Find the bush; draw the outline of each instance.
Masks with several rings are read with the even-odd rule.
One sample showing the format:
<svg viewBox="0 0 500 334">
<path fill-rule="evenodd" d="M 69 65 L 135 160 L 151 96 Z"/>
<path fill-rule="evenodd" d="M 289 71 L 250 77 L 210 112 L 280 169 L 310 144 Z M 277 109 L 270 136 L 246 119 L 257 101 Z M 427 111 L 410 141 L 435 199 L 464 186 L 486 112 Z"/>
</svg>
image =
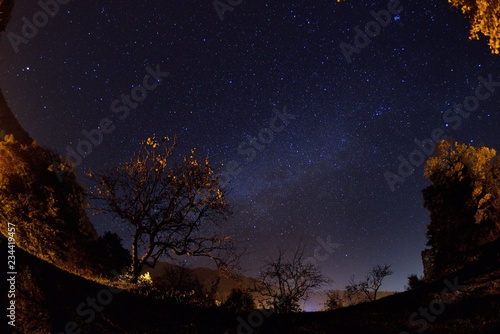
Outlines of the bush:
<svg viewBox="0 0 500 334">
<path fill-rule="evenodd" d="M 254 300 L 250 293 L 239 288 L 233 288 L 230 293 L 226 301 L 221 306 L 231 312 L 240 313 L 247 313 L 253 311 L 256 307 Z"/>
<path fill-rule="evenodd" d="M 333 310 L 344 307 L 348 305 L 345 295 L 338 291 L 332 290 L 331 290 L 327 292 L 327 300 L 325 304 L 326 310 Z"/>
<path fill-rule="evenodd" d="M 406 291 L 414 290 L 418 288 L 423 285 L 423 276 L 419 277 L 415 274 L 412 274 L 408 276 L 408 284 L 409 285 L 405 286 Z"/>
<path fill-rule="evenodd" d="M 183 263 L 179 266 L 175 266 L 165 269 L 162 276 L 158 277 L 158 287 L 167 297 L 175 300 L 181 303 L 205 307 L 211 307 L 216 305 L 215 294 L 217 290 L 219 279 L 216 279 L 207 290 L 195 274 L 193 270 L 189 268 Z"/>
</svg>

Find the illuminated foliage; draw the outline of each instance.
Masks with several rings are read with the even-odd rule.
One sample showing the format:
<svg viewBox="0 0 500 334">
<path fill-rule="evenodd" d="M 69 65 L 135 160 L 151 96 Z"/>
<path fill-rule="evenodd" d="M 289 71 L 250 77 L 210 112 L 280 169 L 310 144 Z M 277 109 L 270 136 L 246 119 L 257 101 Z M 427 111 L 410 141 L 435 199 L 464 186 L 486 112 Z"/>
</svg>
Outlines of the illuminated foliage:
<svg viewBox="0 0 500 334">
<path fill-rule="evenodd" d="M 482 0 L 448 0 L 452 5 L 461 10 L 464 15 L 470 19 L 471 26 L 469 39 L 479 40 L 479 33 L 480 33 L 489 38 L 489 46 L 493 54 L 499 54 L 500 50 L 500 23 L 499 19 L 500 11 L 500 1 Z"/>
<path fill-rule="evenodd" d="M 234 260 L 234 246 L 231 237 L 220 232 L 218 226 L 229 213 L 224 191 L 220 185 L 220 179 L 211 167 L 208 158 L 200 162 L 195 156 L 195 149 L 191 150 L 191 154 L 180 159 L 173 154 L 176 146 L 176 139 L 163 138 L 160 142 L 153 136 L 142 142 L 140 150 L 127 161 L 115 167 L 89 173 L 89 178 L 97 184 L 91 196 L 101 204 L 95 211 L 111 214 L 133 229 L 132 252 L 132 282 L 136 281 L 144 266 L 154 267 L 159 258 L 163 256 L 202 256 L 212 258 L 220 268 L 224 268 Z"/>
<path fill-rule="evenodd" d="M 34 255 L 56 264 L 82 263 L 78 257 L 85 256 L 84 245 L 87 241 L 97 239 L 97 234 L 88 220 L 85 213 L 85 190 L 75 181 L 76 177 L 72 170 L 64 175 L 64 182 L 60 182 L 52 169 L 53 163 L 63 163 L 60 157 L 50 151 L 40 147 L 36 142 L 26 145 L 19 144 L 13 135 L 8 134 L 0 142 L 0 219 L 4 222 L 9 222 L 16 225 L 17 242 L 20 247 Z M 5 231 L 7 224 L 1 224 L 2 232 L 7 235 Z"/>
<path fill-rule="evenodd" d="M 424 206 L 430 211 L 431 221 L 427 229 L 428 245 L 430 249 L 425 252 L 424 267 L 434 268 L 425 274 L 427 279 L 432 271 L 437 274 L 466 261 L 467 256 L 481 245 L 496 240 L 500 235 L 500 164 L 495 150 L 483 146 L 477 148 L 473 146 L 444 140 L 438 145 L 434 154 L 427 162 L 424 174 L 432 183 L 423 190 L 424 200 Z"/>
<path fill-rule="evenodd" d="M 479 40 L 479 33 L 481 33 L 489 39 L 488 43 L 492 53 L 495 54 L 500 54 L 500 2 L 497 0 L 448 0 L 453 6 L 461 10 L 464 15 L 469 18 L 471 26 L 469 38 L 472 40 Z M 343 2 L 346 0 L 337 0 L 337 2 Z"/>
</svg>

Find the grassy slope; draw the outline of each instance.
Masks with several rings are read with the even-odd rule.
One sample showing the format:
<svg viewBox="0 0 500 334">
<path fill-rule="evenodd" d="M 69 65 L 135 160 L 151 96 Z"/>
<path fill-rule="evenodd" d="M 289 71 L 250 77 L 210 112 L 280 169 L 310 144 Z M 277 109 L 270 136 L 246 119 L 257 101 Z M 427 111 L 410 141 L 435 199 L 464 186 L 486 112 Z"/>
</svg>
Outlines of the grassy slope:
<svg viewBox="0 0 500 334">
<path fill-rule="evenodd" d="M 235 317 L 216 309 L 199 309 L 165 301 L 153 300 L 125 291 L 113 295 L 113 299 L 95 319 L 89 323 L 85 323 L 89 315 L 79 316 L 76 311 L 77 306 L 81 303 L 86 301 L 88 297 L 95 298 L 101 290 L 109 290 L 108 286 L 102 285 L 62 270 L 18 248 L 16 252 L 18 267 L 16 300 L 17 312 L 16 326 L 17 333 L 58 333 L 63 332 L 67 322 L 72 321 L 76 322 L 83 333 L 200 333 L 211 333 L 211 331 L 188 330 L 195 328 L 213 328 L 215 333 L 221 333 L 225 332 L 225 325 Z M 2 250 L 5 250 L 5 242 L 2 242 Z M 5 333 L 15 332 L 11 329 Z M 2 300 L 5 307 L 5 296 Z"/>
</svg>

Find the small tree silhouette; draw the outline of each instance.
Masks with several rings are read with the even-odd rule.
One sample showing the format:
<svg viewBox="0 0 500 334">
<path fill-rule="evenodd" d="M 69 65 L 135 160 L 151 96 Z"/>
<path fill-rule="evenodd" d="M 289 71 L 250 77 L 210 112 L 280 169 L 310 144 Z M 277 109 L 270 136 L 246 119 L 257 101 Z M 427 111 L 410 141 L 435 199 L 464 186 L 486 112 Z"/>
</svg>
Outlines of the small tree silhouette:
<svg viewBox="0 0 500 334">
<path fill-rule="evenodd" d="M 333 310 L 347 306 L 347 302 L 344 294 L 341 292 L 333 290 L 331 290 L 327 292 L 327 301 L 325 302 L 325 306 L 326 310 Z"/>
<path fill-rule="evenodd" d="M 346 290 L 348 295 L 351 299 L 359 295 L 364 295 L 366 301 L 372 301 L 376 300 L 378 291 L 382 284 L 384 278 L 393 274 L 393 270 L 390 270 L 391 265 L 376 265 L 366 276 L 364 280 L 357 282 L 354 281 L 354 276 L 352 276 L 350 280 L 350 284 L 346 286 Z"/>
<path fill-rule="evenodd" d="M 308 293 L 331 281 L 322 275 L 318 266 L 304 261 L 304 246 L 299 246 L 290 259 L 286 259 L 283 251 L 279 249 L 277 258 L 269 260 L 261 269 L 261 273 L 251 289 L 267 299 L 267 305 L 273 308 L 278 313 L 288 313 L 300 311 L 299 302 L 308 298 Z"/>
</svg>

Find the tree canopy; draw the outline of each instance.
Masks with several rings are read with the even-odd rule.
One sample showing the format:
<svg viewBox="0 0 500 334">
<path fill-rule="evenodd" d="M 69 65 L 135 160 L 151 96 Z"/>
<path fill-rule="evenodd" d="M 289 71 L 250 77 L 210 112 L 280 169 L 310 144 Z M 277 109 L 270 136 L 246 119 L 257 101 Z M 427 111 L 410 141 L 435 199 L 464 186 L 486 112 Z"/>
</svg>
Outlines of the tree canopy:
<svg viewBox="0 0 500 334">
<path fill-rule="evenodd" d="M 195 150 L 191 150 L 191 155 L 179 158 L 174 155 L 177 139 L 151 137 L 141 142 L 139 151 L 128 160 L 114 167 L 109 167 L 99 171 L 90 171 L 89 178 L 96 184 L 90 196 L 101 203 L 96 206 L 97 211 L 111 214 L 132 229 L 132 282 L 136 281 L 144 266 L 154 267 L 157 261 L 163 256 L 202 256 L 212 258 L 220 268 L 228 266 L 236 260 L 235 249 L 231 236 L 223 234 L 219 227 L 220 223 L 226 219 L 229 212 L 224 190 L 221 186 L 220 177 L 216 176 L 207 156 L 204 161 L 199 161 L 195 156 Z"/>
<path fill-rule="evenodd" d="M 480 36 L 479 33 L 481 33 L 489 39 L 488 43 L 491 51 L 494 54 L 500 54 L 500 23 L 499 19 L 500 9 L 500 1 L 484 0 L 447 0 L 453 6 L 461 10 L 464 16 L 470 20 L 470 31 L 469 38 L 472 40 L 479 40 Z M 346 0 L 337 0 L 337 2 L 343 2 Z"/>
<path fill-rule="evenodd" d="M 427 160 L 424 175 L 432 182 L 423 191 L 424 205 L 430 212 L 431 221 L 427 228 L 428 250 L 424 251 L 424 267 L 426 271 L 426 278 L 445 271 L 449 268 L 459 264 L 481 245 L 496 240 L 500 235 L 500 163 L 495 150 L 484 146 L 477 147 L 447 140 L 443 140 L 438 144 L 432 157 Z"/>
<path fill-rule="evenodd" d="M 471 26 L 469 39 L 479 40 L 479 33 L 481 33 L 489 39 L 488 43 L 492 53 L 496 54 L 500 54 L 500 23 L 499 19 L 500 9 L 500 2 L 488 0 L 448 0 L 454 7 L 459 8 L 466 17 L 469 18 Z"/>
</svg>

